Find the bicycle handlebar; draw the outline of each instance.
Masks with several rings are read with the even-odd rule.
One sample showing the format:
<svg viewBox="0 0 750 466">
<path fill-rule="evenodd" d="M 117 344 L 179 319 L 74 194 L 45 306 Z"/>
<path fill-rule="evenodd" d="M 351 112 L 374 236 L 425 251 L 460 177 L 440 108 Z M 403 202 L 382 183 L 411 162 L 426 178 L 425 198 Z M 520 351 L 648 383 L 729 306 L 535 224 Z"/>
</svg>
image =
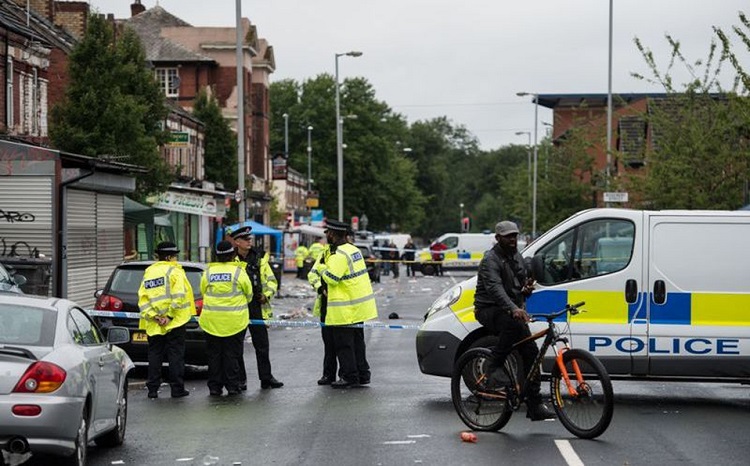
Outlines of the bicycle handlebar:
<svg viewBox="0 0 750 466">
<path fill-rule="evenodd" d="M 554 313 L 548 314 L 535 314 L 534 317 L 543 318 L 549 322 L 562 315 L 569 312 L 573 315 L 580 313 L 579 308 L 585 305 L 585 301 L 574 304 L 567 304 L 563 310 Z M 537 320 L 536 319 L 532 319 L 532 322 Z"/>
</svg>

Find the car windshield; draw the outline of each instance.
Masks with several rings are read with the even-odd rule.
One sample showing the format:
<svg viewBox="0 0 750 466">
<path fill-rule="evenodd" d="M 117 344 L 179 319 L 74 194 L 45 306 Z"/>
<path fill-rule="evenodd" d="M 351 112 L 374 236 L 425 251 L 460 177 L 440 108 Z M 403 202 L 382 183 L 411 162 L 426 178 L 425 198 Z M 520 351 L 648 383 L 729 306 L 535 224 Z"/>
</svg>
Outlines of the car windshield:
<svg viewBox="0 0 750 466">
<path fill-rule="evenodd" d="M 116 270 L 109 289 L 109 293 L 117 295 L 119 293 L 137 293 L 143 279 L 145 268 L 118 268 Z M 190 282 L 194 295 L 200 295 L 200 282 L 202 270 L 195 268 L 186 268 L 185 269 L 188 280 Z"/>
<path fill-rule="evenodd" d="M 31 346 L 53 346 L 57 313 L 51 310 L 33 307 L 9 304 L 1 304 L 0 309 L 0 343 L 12 346 L 20 345 Z"/>
</svg>

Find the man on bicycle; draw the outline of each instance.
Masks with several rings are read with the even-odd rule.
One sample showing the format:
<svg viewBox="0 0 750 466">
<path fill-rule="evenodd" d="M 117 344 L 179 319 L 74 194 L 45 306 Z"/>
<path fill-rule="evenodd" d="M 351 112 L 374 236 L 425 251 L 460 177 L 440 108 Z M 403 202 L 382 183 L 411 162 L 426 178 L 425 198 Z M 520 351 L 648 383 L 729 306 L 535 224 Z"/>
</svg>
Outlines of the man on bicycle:
<svg viewBox="0 0 750 466">
<path fill-rule="evenodd" d="M 530 319 L 525 310 L 525 299 L 533 292 L 534 284 L 527 271 L 524 261 L 517 248 L 517 242 L 519 231 L 517 225 L 510 221 L 500 221 L 495 228 L 497 244 L 487 251 L 480 263 L 474 303 L 476 320 L 498 336 L 498 345 L 493 349 L 499 369 L 515 343 L 530 335 L 528 324 Z M 554 412 L 542 402 L 540 376 L 538 372 L 527 388 L 527 417 L 533 421 L 555 418 Z M 538 347 L 532 339 L 517 348 L 523 361 L 525 373 L 530 368 L 538 354 Z"/>
</svg>

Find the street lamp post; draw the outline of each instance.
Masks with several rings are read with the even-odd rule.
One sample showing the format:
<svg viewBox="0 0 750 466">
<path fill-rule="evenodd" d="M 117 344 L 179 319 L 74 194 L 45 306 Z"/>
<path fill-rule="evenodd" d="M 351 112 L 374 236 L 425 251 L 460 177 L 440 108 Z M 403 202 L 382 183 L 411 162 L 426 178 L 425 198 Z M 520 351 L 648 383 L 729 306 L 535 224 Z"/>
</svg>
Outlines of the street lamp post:
<svg viewBox="0 0 750 466">
<path fill-rule="evenodd" d="M 521 135 L 525 134 L 528 136 L 527 157 L 528 167 L 527 171 L 528 177 L 528 186 L 530 187 L 532 183 L 531 176 L 532 169 L 531 164 L 531 131 L 519 131 L 514 133 L 517 135 Z"/>
<path fill-rule="evenodd" d="M 607 106 L 607 125 L 606 158 L 605 181 L 605 189 L 609 189 L 612 151 L 612 89 L 612 68 L 613 18 L 613 0 L 609 0 L 609 39 L 608 62 L 608 83 Z"/>
<path fill-rule="evenodd" d="M 362 52 L 356 51 L 341 53 L 335 53 L 335 87 L 336 133 L 337 155 L 338 196 L 338 220 L 343 222 L 343 149 L 342 145 L 343 141 L 342 129 L 340 111 L 340 95 L 339 72 L 339 65 L 338 63 L 339 57 L 344 56 L 358 57 L 362 55 Z"/>
<path fill-rule="evenodd" d="M 312 191 L 311 187 L 312 183 L 311 174 L 311 156 L 312 152 L 311 139 L 311 133 L 314 127 L 311 126 L 307 126 L 307 144 L 308 166 L 308 195 Z"/>
<path fill-rule="evenodd" d="M 284 122 L 284 155 L 287 160 L 289 156 L 288 137 L 288 125 L 289 115 L 286 113 L 283 114 Z"/>
<path fill-rule="evenodd" d="M 241 16 L 241 0 L 236 0 L 236 51 L 237 103 L 237 143 L 238 171 L 238 193 L 236 197 L 238 198 L 238 215 L 240 222 L 244 222 L 246 218 L 245 179 L 245 130 L 244 107 L 244 91 L 243 34 Z"/>
<path fill-rule="evenodd" d="M 538 126 L 538 114 L 539 98 L 538 94 L 525 92 L 518 92 L 517 95 L 521 97 L 529 95 L 533 97 L 535 105 L 534 122 L 534 140 L 533 163 L 532 203 L 532 239 L 536 239 L 537 211 L 537 172 L 538 150 L 537 138 Z"/>
</svg>

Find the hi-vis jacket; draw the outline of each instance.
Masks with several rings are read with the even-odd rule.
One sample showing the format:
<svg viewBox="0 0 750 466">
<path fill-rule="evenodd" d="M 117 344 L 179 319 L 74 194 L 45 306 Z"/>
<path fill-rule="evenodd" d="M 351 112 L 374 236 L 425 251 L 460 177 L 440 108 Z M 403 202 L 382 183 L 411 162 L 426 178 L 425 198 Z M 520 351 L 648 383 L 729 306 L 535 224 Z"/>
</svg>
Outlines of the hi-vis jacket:
<svg viewBox="0 0 750 466">
<path fill-rule="evenodd" d="M 139 329 L 145 329 L 148 336 L 162 335 L 187 323 L 196 312 L 193 291 L 182 266 L 173 261 L 159 261 L 146 268 L 143 280 L 138 292 L 139 301 L 138 302 L 141 318 L 139 322 Z M 166 316 L 172 319 L 167 325 L 161 326 L 155 319 L 160 316 Z"/>
<path fill-rule="evenodd" d="M 316 260 L 307 276 L 309 282 L 317 294 L 313 309 L 313 315 L 317 317 L 321 317 L 321 308 L 324 297 L 320 294 L 319 289 L 323 285 L 322 276 L 324 265 L 330 256 L 330 247 L 327 245 L 320 245 L 324 248 L 322 252 Z"/>
<path fill-rule="evenodd" d="M 377 311 L 375 299 L 364 259 L 359 249 L 348 242 L 337 247 L 335 253 L 331 254 L 325 264 L 321 266 L 322 277 L 328 286 L 328 293 L 326 325 L 345 325 L 357 323 L 377 318 Z"/>
<path fill-rule="evenodd" d="M 267 301 L 261 305 L 263 319 L 268 320 L 273 317 L 273 313 L 271 305 L 271 301 L 278 289 L 278 282 L 269 263 L 269 255 L 267 252 L 260 258 L 259 270 L 261 289 L 260 291 Z M 241 260 L 239 256 L 235 258 L 235 262 L 239 262 L 243 264 L 243 267 L 250 276 L 249 267 L 247 263 Z M 259 292 L 255 289 L 255 293 Z M 252 283 L 252 276 L 250 278 Z M 248 302 L 252 300 L 249 298 Z"/>
<path fill-rule="evenodd" d="M 324 245 L 319 242 L 314 242 L 316 243 L 311 244 L 309 248 L 309 255 L 313 260 L 317 260 L 325 251 L 329 250 L 327 245 Z"/>
<path fill-rule="evenodd" d="M 308 248 L 300 244 L 295 251 L 295 255 L 296 265 L 299 268 L 303 267 L 304 261 L 308 256 L 309 252 Z"/>
<path fill-rule="evenodd" d="M 214 262 L 209 264 L 202 277 L 200 286 L 203 297 L 203 309 L 198 323 L 207 334 L 223 337 L 234 335 L 245 330 L 249 322 L 248 302 L 252 299 L 252 285 L 242 262 Z"/>
</svg>

